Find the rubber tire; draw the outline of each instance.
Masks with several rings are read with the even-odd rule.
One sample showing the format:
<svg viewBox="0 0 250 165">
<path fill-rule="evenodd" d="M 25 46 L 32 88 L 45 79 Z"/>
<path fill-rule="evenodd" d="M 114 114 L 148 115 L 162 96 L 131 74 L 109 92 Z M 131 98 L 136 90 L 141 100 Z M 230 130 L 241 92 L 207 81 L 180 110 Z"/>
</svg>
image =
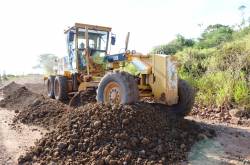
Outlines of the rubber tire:
<svg viewBox="0 0 250 165">
<path fill-rule="evenodd" d="M 58 100 L 63 101 L 68 100 L 68 94 L 67 87 L 68 89 L 67 85 L 68 87 L 67 82 L 67 78 L 63 76 L 56 76 L 55 78 L 54 85 L 54 89 L 55 99 Z M 59 89 L 58 94 L 57 96 L 55 90 L 56 84 L 58 81 Z"/>
<path fill-rule="evenodd" d="M 138 101 L 139 99 L 139 92 L 137 84 L 133 76 L 127 72 L 121 71 L 115 70 L 117 71 L 107 73 L 101 80 L 98 86 L 97 91 L 97 97 L 96 95 L 97 102 L 102 103 L 104 103 L 104 90 L 107 84 L 108 84 L 111 82 L 116 82 L 119 86 L 121 90 L 121 100 L 120 104 L 131 104 Z"/>
<path fill-rule="evenodd" d="M 47 89 L 47 93 L 48 97 L 55 99 L 53 98 L 55 98 L 54 93 L 54 84 L 55 76 L 49 76 L 46 83 Z M 49 84 L 51 88 L 49 90 Z"/>
<path fill-rule="evenodd" d="M 195 99 L 195 91 L 193 87 L 188 84 L 185 80 L 179 79 L 178 84 L 178 90 L 179 100 L 177 104 L 172 106 L 171 107 L 172 112 L 173 112 L 178 116 L 183 117 L 189 114 L 189 113 L 192 109 Z"/>
</svg>

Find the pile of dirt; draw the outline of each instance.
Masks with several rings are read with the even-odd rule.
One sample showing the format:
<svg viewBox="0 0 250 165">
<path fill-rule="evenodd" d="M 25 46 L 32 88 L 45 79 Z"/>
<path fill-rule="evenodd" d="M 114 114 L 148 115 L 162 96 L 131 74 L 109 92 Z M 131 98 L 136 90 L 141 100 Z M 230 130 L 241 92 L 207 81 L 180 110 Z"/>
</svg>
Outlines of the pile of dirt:
<svg viewBox="0 0 250 165">
<path fill-rule="evenodd" d="M 105 106 L 101 104 L 88 104 L 83 107 L 79 107 L 70 113 L 66 113 L 60 120 L 56 129 L 45 135 L 45 137 L 38 141 L 36 144 L 26 155 L 19 158 L 19 164 L 28 163 L 34 163 L 47 164 L 51 163 L 62 164 L 94 164 L 101 165 L 108 164 L 112 165 L 119 164 L 163 164 L 181 162 L 186 160 L 188 152 L 193 144 L 198 140 L 214 136 L 214 131 L 205 131 L 193 122 L 175 117 L 174 115 L 159 106 L 141 102 L 133 105 L 113 106 Z"/>
<path fill-rule="evenodd" d="M 221 122 L 231 122 L 229 121 L 233 118 L 232 117 L 229 112 L 230 107 L 222 106 L 218 107 L 214 106 L 209 107 L 198 105 L 196 104 L 193 108 L 190 114 L 192 116 L 198 116 L 202 118 L 203 119 L 208 119 L 215 120 Z"/>
<path fill-rule="evenodd" d="M 89 89 L 85 91 L 82 91 L 74 96 L 73 96 L 74 98 L 70 100 L 70 102 L 68 103 L 71 107 L 76 108 L 82 106 L 83 106 L 88 103 L 95 103 L 96 101 L 96 90 L 94 89 Z"/>
<path fill-rule="evenodd" d="M 25 87 L 23 86 L 19 86 L 18 84 L 14 84 L 12 83 L 9 85 L 5 87 L 7 88 L 11 88 L 8 90 L 3 90 L 5 91 L 5 95 L 4 99 L 0 101 L 0 107 L 12 109 L 17 111 L 21 111 L 23 110 L 29 105 L 33 103 L 33 101 L 44 96 L 37 94 L 30 91 Z M 15 86 L 12 88 L 13 84 Z"/>
<path fill-rule="evenodd" d="M 89 89 L 80 93 L 80 100 L 81 106 L 82 106 L 88 103 L 95 103 L 96 101 L 96 90 L 94 89 Z"/>
<path fill-rule="evenodd" d="M 2 107 L 6 108 L 10 110 L 15 110 L 15 112 L 19 114 L 16 115 L 14 119 L 14 124 L 20 121 L 21 122 L 25 124 L 31 124 L 41 126 L 47 128 L 49 128 L 55 126 L 60 120 L 60 119 L 63 115 L 67 109 L 67 105 L 55 100 L 53 100 L 43 96 L 43 95 L 32 92 L 25 87 L 20 85 L 13 82 L 3 88 L 3 91 L 5 91 L 5 97 L 4 99 L 0 101 L 0 107 Z"/>
<path fill-rule="evenodd" d="M 224 122 L 228 123 L 241 125 L 248 126 L 250 125 L 250 110 L 233 108 L 230 106 L 222 106 L 218 107 L 214 106 L 208 107 L 197 105 L 195 105 L 192 110 L 190 114 L 192 116 L 196 116 L 203 119 L 207 119 L 216 121 L 220 122 Z"/>
<path fill-rule="evenodd" d="M 50 99 L 44 97 L 40 97 L 40 98 L 35 99 L 32 103 L 26 106 L 24 110 L 20 111 L 20 113 L 16 116 L 15 117 L 13 121 L 15 123 L 20 121 L 21 123 L 28 124 L 36 125 L 44 127 L 48 129 L 55 127 L 58 123 L 64 114 L 67 113 L 67 105 L 64 104 L 58 101 Z"/>
<path fill-rule="evenodd" d="M 233 109 L 233 112 L 231 109 L 232 112 L 229 114 L 234 114 L 234 116 L 244 119 L 250 119 L 250 109 L 240 109 L 242 110 L 238 109 Z"/>
<path fill-rule="evenodd" d="M 23 87 L 22 85 L 18 84 L 13 81 L 8 84 L 0 88 L 1 91 L 3 92 L 4 96 L 10 95 L 15 91 L 20 88 Z"/>
</svg>

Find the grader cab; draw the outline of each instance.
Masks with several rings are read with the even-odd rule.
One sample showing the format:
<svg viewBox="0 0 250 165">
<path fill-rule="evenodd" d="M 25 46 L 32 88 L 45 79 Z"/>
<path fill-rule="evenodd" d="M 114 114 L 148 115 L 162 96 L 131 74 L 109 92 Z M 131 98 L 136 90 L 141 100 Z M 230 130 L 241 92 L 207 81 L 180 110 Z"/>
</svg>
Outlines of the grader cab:
<svg viewBox="0 0 250 165">
<path fill-rule="evenodd" d="M 145 55 L 128 50 L 129 32 L 126 38 L 124 52 L 115 54 L 109 54 L 108 51 L 115 42 L 116 38 L 111 32 L 111 28 L 102 26 L 77 23 L 73 26 L 65 31 L 67 38 L 68 56 L 61 59 L 56 74 L 48 77 L 47 85 L 48 95 L 50 97 L 59 100 L 67 100 L 73 96 L 77 96 L 80 92 L 90 89 L 97 89 L 96 98 L 98 102 L 109 104 L 129 104 L 137 102 L 141 97 L 151 97 L 158 102 L 163 103 L 173 108 L 176 113 L 183 116 L 187 114 L 191 109 L 194 100 L 193 89 L 184 81 L 178 78 L 177 71 L 177 59 L 173 56 L 159 54 Z M 133 68 L 137 72 L 132 72 L 129 68 Z"/>
</svg>

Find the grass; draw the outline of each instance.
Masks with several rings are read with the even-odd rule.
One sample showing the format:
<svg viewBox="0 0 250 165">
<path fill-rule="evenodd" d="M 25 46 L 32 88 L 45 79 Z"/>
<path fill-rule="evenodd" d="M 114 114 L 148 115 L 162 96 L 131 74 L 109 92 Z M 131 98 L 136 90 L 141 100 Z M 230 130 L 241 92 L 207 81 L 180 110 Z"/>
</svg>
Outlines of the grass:
<svg viewBox="0 0 250 165">
<path fill-rule="evenodd" d="M 190 48 L 185 49 L 177 53 L 177 56 L 180 61 L 182 65 L 179 69 L 179 74 L 181 78 L 185 79 L 197 89 L 197 93 L 196 102 L 207 106 L 216 104 L 218 106 L 229 104 L 242 107 L 250 107 L 250 33 L 250 28 L 244 31 L 234 35 L 234 40 L 220 45 L 216 47 L 204 49 Z"/>
</svg>

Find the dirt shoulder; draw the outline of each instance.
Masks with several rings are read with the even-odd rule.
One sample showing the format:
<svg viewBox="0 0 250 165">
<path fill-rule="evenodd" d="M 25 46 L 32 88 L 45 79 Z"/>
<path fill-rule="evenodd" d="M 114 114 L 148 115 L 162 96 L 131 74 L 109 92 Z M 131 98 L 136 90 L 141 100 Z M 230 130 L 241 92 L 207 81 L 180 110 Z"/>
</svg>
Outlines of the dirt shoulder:
<svg viewBox="0 0 250 165">
<path fill-rule="evenodd" d="M 34 126 L 28 126 L 21 124 L 17 124 L 13 129 L 12 120 L 15 116 L 15 112 L 0 108 L 0 161 L 4 164 L 17 164 L 17 160 L 20 155 L 25 153 L 25 152 L 29 147 L 33 146 L 36 139 L 40 139 L 45 132 L 46 131 L 42 128 Z"/>
<path fill-rule="evenodd" d="M 211 120 L 202 119 L 197 117 L 188 116 L 187 119 L 189 120 L 193 120 L 203 127 L 206 127 L 215 130 L 217 136 L 212 139 L 205 139 L 195 144 L 191 150 L 189 154 L 189 160 L 188 160 L 190 164 L 204 164 L 205 161 L 207 165 L 219 164 L 246 165 L 250 164 L 250 127 L 245 127 L 233 124 L 223 123 Z"/>
<path fill-rule="evenodd" d="M 41 138 L 46 132 L 47 131 L 43 128 L 35 126 L 29 126 L 22 124 L 19 123 L 14 125 L 13 123 L 13 119 L 16 115 L 15 111 L 10 109 L 0 108 L 0 164 L 9 165 L 17 164 L 18 162 L 17 161 L 20 155 L 25 154 L 25 153 L 30 147 L 35 145 L 35 141 Z M 41 82 L 40 85 L 39 84 L 30 84 L 29 87 L 32 90 L 39 93 L 43 92 L 43 88 L 41 88 Z M 4 94 L 3 91 L 0 91 L 0 100 L 3 99 Z M 28 83 L 26 82 L 31 82 L 33 81 L 26 80 L 22 80 L 23 84 Z M 34 79 L 33 82 L 37 81 L 42 78 L 37 77 L 37 79 Z M 32 79 L 30 76 L 30 80 Z"/>
</svg>

